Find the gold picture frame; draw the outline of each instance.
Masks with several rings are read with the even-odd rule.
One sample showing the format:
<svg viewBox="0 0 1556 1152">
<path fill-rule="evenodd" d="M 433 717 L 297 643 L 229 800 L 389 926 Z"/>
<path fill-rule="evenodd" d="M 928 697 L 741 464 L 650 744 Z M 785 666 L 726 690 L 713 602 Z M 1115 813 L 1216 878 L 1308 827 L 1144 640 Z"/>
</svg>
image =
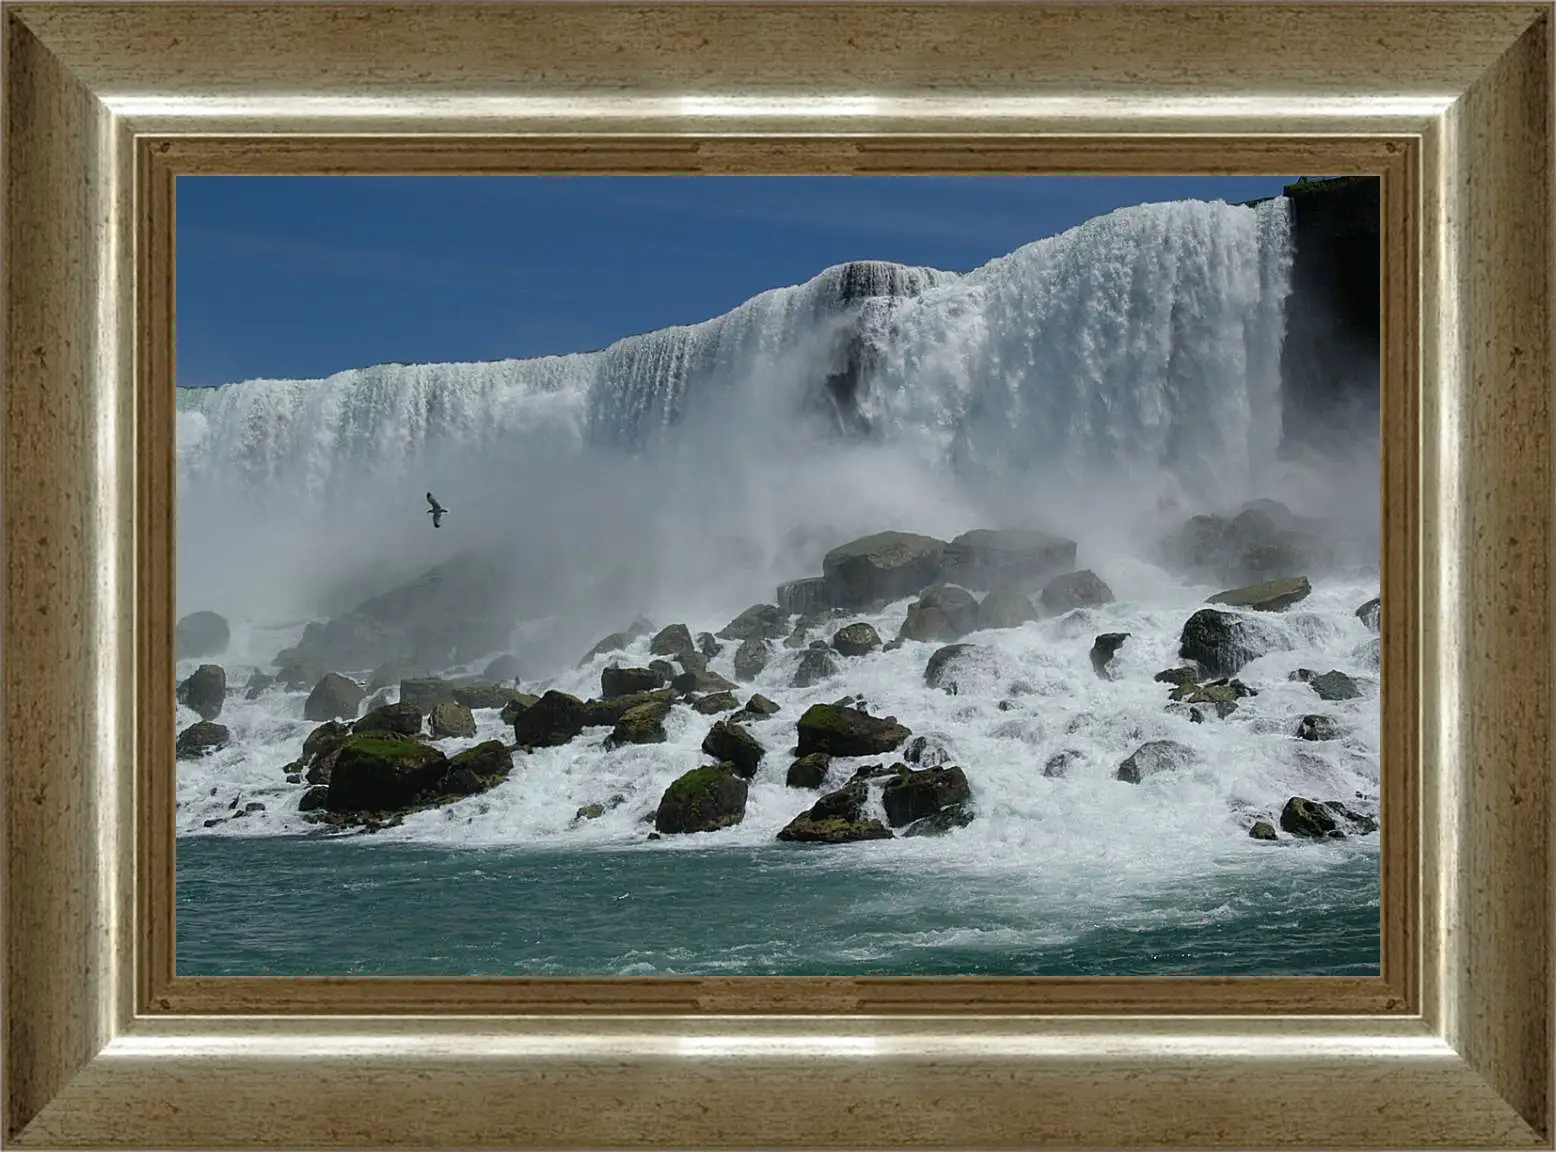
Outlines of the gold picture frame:
<svg viewBox="0 0 1556 1152">
<path fill-rule="evenodd" d="M 1553 6 L 1533 3 L 821 4 L 12 3 L 4 6 L 4 674 L 5 938 L 3 1139 L 18 1147 L 1552 1147 L 1553 662 L 1552 193 Z M 1077 172 L 1380 174 L 1383 182 L 1383 957 L 1377 979 L 933 980 L 926 979 L 258 980 L 176 978 L 173 967 L 172 193 L 177 172 Z"/>
</svg>

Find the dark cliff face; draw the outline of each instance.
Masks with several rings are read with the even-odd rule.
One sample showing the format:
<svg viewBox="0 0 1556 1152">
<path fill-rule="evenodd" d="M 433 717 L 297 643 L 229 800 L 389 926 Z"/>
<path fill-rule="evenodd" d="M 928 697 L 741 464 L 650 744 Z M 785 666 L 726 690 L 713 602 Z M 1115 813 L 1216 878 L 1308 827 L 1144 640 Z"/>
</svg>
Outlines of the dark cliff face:
<svg viewBox="0 0 1556 1152">
<path fill-rule="evenodd" d="M 1308 181 L 1286 186 L 1283 193 L 1291 201 L 1294 254 L 1291 294 L 1286 305 L 1286 333 L 1282 356 L 1284 449 L 1332 447 L 1349 441 L 1351 434 L 1373 438 L 1377 433 L 1380 393 L 1380 183 L 1377 177 L 1367 176 Z"/>
</svg>

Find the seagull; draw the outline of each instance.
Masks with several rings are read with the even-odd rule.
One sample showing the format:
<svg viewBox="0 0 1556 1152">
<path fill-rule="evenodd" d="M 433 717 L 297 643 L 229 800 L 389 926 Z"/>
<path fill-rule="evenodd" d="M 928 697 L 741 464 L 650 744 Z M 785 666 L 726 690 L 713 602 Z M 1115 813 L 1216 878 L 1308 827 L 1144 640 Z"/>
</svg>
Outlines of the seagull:
<svg viewBox="0 0 1556 1152">
<path fill-rule="evenodd" d="M 440 527 L 441 519 L 447 510 L 440 505 L 431 492 L 427 492 L 426 497 L 430 507 L 427 513 L 433 517 L 434 528 Z"/>
</svg>

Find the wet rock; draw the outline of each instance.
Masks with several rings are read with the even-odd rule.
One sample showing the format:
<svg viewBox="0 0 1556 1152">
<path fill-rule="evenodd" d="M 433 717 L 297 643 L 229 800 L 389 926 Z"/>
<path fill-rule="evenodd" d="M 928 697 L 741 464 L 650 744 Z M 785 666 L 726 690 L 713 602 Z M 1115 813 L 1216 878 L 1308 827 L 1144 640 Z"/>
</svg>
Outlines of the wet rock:
<svg viewBox="0 0 1556 1152">
<path fill-rule="evenodd" d="M 765 749 L 757 738 L 740 726 L 726 721 L 719 721 L 714 724 L 702 743 L 701 750 L 722 763 L 730 764 L 736 773 L 746 779 L 753 777 L 765 753 Z"/>
<path fill-rule="evenodd" d="M 909 729 L 897 723 L 894 717 L 877 718 L 851 708 L 844 708 L 828 704 L 815 704 L 808 709 L 798 720 L 798 755 L 802 757 L 814 752 L 825 752 L 833 756 L 864 756 L 881 754 L 893 750 L 912 735 Z"/>
<path fill-rule="evenodd" d="M 860 622 L 843 627 L 833 636 L 832 645 L 844 657 L 856 657 L 866 655 L 880 647 L 882 642 L 875 628 L 870 623 Z"/>
<path fill-rule="evenodd" d="M 1016 628 L 1039 618 L 1026 592 L 1007 586 L 991 591 L 979 605 L 976 617 L 976 630 Z"/>
<path fill-rule="evenodd" d="M 1044 608 L 1051 613 L 1059 614 L 1079 608 L 1102 606 L 1115 600 L 1111 588 L 1091 570 L 1078 570 L 1057 577 L 1043 587 L 1040 599 Z"/>
<path fill-rule="evenodd" d="M 836 660 L 826 647 L 808 649 L 802 657 L 791 680 L 791 686 L 797 688 L 805 688 L 813 686 L 840 674 L 841 669 Z"/>
<path fill-rule="evenodd" d="M 1055 574 L 1074 566 L 1077 546 L 1074 541 L 1032 529 L 991 530 L 977 529 L 958 536 L 945 548 L 941 578 L 971 589 L 984 590 L 1007 586 L 1029 589 Z"/>
<path fill-rule="evenodd" d="M 776 835 L 778 840 L 788 842 L 844 843 L 892 838 L 893 834 L 877 820 L 864 818 L 864 806 L 868 796 L 867 787 L 863 781 L 856 781 L 841 789 L 823 796 L 809 809 L 795 818 Z"/>
<path fill-rule="evenodd" d="M 1183 768 L 1194 761 L 1194 753 L 1184 745 L 1171 741 L 1147 741 L 1120 765 L 1115 776 L 1118 780 L 1137 784 L 1154 775 Z"/>
<path fill-rule="evenodd" d="M 177 760 L 193 760 L 201 758 L 228 745 L 231 733 L 227 727 L 207 721 L 200 721 L 191 725 L 178 734 L 175 744 L 175 755 Z"/>
<path fill-rule="evenodd" d="M 751 638 L 743 641 L 737 650 L 734 659 L 734 671 L 738 680 L 747 681 L 755 679 L 765 668 L 770 658 L 770 649 L 767 641 L 760 638 Z"/>
<path fill-rule="evenodd" d="M 226 649 L 230 641 L 230 628 L 225 618 L 216 613 L 208 611 L 198 611 L 185 616 L 178 621 L 175 628 L 175 659 L 182 660 L 221 655 Z"/>
<path fill-rule="evenodd" d="M 466 738 L 476 735 L 476 725 L 470 710 L 457 702 L 436 705 L 429 719 L 429 729 L 434 738 Z"/>
<path fill-rule="evenodd" d="M 957 829 L 968 826 L 974 819 L 972 808 L 966 804 L 952 804 L 913 822 L 903 832 L 903 837 L 936 836 L 944 836 Z"/>
<path fill-rule="evenodd" d="M 1375 633 L 1380 632 L 1380 622 L 1381 602 L 1380 598 L 1376 597 L 1361 605 L 1354 613 L 1363 623 L 1367 627 Z"/>
<path fill-rule="evenodd" d="M 776 605 L 762 604 L 749 607 L 715 635 L 720 639 L 744 641 L 754 639 L 780 640 L 789 630 L 787 614 Z"/>
<path fill-rule="evenodd" d="M 655 669 L 623 667 L 611 665 L 601 671 L 601 697 L 606 699 L 659 689 L 667 683 L 668 678 Z"/>
<path fill-rule="evenodd" d="M 518 715 L 514 722 L 516 742 L 523 747 L 548 747 L 566 744 L 579 735 L 587 724 L 588 713 L 583 701 L 572 695 L 551 689 L 533 705 Z"/>
<path fill-rule="evenodd" d="M 1090 660 L 1095 673 L 1100 678 L 1106 680 L 1114 679 L 1108 667 L 1118 650 L 1126 640 L 1130 638 L 1131 633 L 1106 633 L 1097 635 L 1090 653 Z"/>
<path fill-rule="evenodd" d="M 357 682 L 333 672 L 327 674 L 315 685 L 304 706 L 304 719 L 312 721 L 325 721 L 333 719 L 354 719 L 366 694 Z"/>
<path fill-rule="evenodd" d="M 748 791 L 748 784 L 728 766 L 722 765 L 695 769 L 681 776 L 667 788 L 658 807 L 655 820 L 655 831 L 664 834 L 684 834 L 713 831 L 740 823 L 743 819 Z"/>
<path fill-rule="evenodd" d="M 204 664 L 176 687 L 176 698 L 178 703 L 190 708 L 207 721 L 216 720 L 223 708 L 226 691 L 226 675 L 224 669 L 215 664 Z"/>
<path fill-rule="evenodd" d="M 851 541 L 828 552 L 823 561 L 823 577 L 827 603 L 851 609 L 867 608 L 879 602 L 888 602 L 918 593 L 938 579 L 946 545 L 939 540 L 911 533 L 883 532 Z"/>
<path fill-rule="evenodd" d="M 416 703 L 397 703 L 378 707 L 369 712 L 352 726 L 351 731 L 358 733 L 376 732 L 386 732 L 409 736 L 419 733 L 422 729 L 424 717 L 423 711 Z"/>
<path fill-rule="evenodd" d="M 667 738 L 664 722 L 671 709 L 671 704 L 666 701 L 651 701 L 637 705 L 626 711 L 616 723 L 608 740 L 610 747 L 632 744 L 640 745 L 645 744 L 663 743 Z"/>
<path fill-rule="evenodd" d="M 891 827 L 900 827 L 930 815 L 948 806 L 962 803 L 970 799 L 970 786 L 961 767 L 951 766 L 911 771 L 890 781 L 882 794 L 882 801 Z"/>
<path fill-rule="evenodd" d="M 1292 577 L 1268 581 L 1222 592 L 1209 598 L 1206 603 L 1246 608 L 1259 611 L 1281 611 L 1307 598 L 1311 593 L 1311 585 L 1306 577 Z"/>
<path fill-rule="evenodd" d="M 790 765 L 786 778 L 786 786 L 793 788 L 817 789 L 821 787 L 827 774 L 831 756 L 826 753 L 820 752 L 798 758 Z"/>
<path fill-rule="evenodd" d="M 1342 736 L 1341 729 L 1332 718 L 1318 714 L 1303 715 L 1299 723 L 1296 734 L 1299 739 L 1310 741 L 1326 741 L 1338 739 Z"/>
</svg>

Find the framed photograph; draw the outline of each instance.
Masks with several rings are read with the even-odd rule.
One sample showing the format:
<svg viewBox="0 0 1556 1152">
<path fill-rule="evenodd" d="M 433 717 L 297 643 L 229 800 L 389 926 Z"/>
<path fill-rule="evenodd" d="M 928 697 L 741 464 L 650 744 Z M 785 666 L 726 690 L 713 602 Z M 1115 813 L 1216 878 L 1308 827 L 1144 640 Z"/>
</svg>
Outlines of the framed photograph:
<svg viewBox="0 0 1556 1152">
<path fill-rule="evenodd" d="M 1550 5 L 881 3 L 37 4 L 4 7 L 5 945 L 4 1138 L 19 1147 L 1551 1147 L 1552 1123 L 1553 261 Z"/>
</svg>

